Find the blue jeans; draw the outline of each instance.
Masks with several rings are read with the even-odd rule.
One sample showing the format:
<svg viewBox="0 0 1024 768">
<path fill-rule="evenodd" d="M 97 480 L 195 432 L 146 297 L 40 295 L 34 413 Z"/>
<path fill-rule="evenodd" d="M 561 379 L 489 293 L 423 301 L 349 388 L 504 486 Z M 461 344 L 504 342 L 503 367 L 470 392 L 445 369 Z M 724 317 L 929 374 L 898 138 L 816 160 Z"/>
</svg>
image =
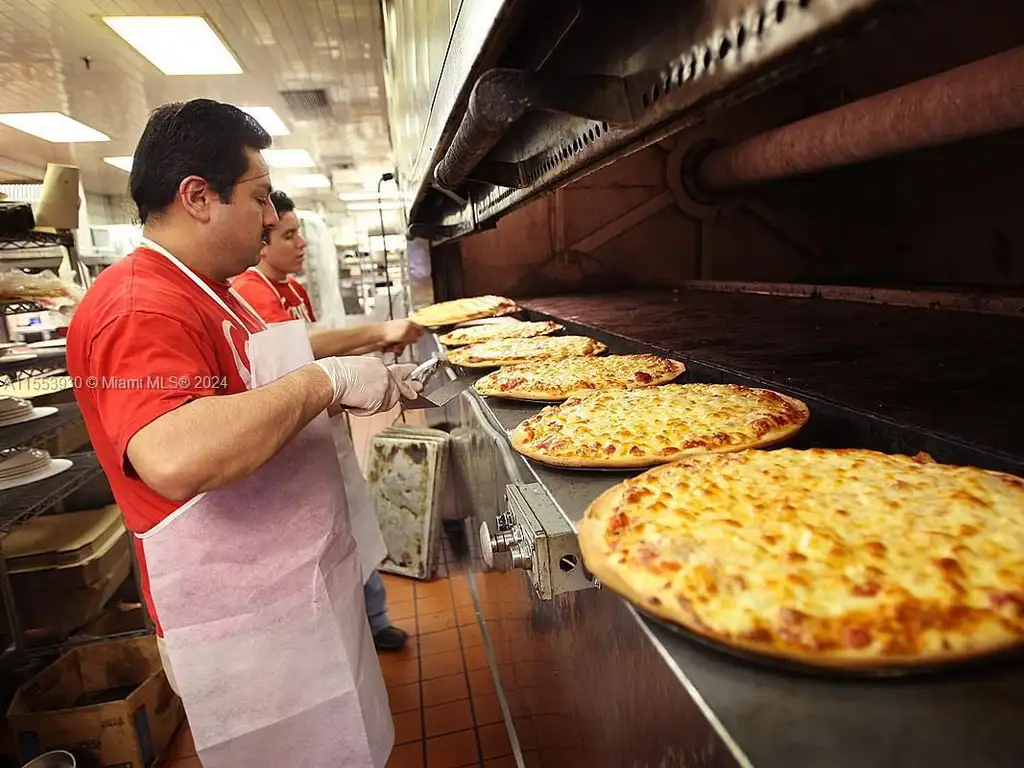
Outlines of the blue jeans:
<svg viewBox="0 0 1024 768">
<path fill-rule="evenodd" d="M 366 611 L 371 630 L 374 635 L 390 626 L 390 622 L 387 612 L 386 588 L 379 572 L 375 569 L 371 576 L 364 585 L 364 596 L 366 607 Z"/>
</svg>

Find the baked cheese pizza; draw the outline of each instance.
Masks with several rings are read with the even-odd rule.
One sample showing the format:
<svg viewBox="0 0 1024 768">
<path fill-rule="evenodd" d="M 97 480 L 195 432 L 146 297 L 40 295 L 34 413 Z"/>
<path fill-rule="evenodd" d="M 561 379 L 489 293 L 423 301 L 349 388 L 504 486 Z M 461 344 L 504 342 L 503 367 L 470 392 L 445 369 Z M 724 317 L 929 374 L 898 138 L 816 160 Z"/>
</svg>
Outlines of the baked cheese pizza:
<svg viewBox="0 0 1024 768">
<path fill-rule="evenodd" d="M 409 318 L 413 322 L 424 327 L 437 328 L 484 318 L 508 315 L 519 311 L 518 305 L 513 301 L 503 297 L 486 295 L 478 297 L 458 299 L 426 306 L 415 311 Z"/>
<path fill-rule="evenodd" d="M 476 382 L 475 389 L 484 396 L 548 402 L 564 400 L 573 395 L 589 394 L 594 391 L 633 389 L 663 385 L 676 379 L 685 369 L 684 363 L 650 354 L 616 355 L 594 358 L 575 358 L 559 361 L 545 361 L 506 367 L 485 376 Z"/>
<path fill-rule="evenodd" d="M 550 335 L 563 329 L 562 325 L 552 322 L 497 322 L 476 326 L 457 329 L 438 337 L 438 342 L 447 347 L 463 346 L 501 339 L 519 339 Z"/>
<path fill-rule="evenodd" d="M 735 385 L 701 384 L 671 384 L 660 387 L 619 391 L 607 391 L 569 398 L 562 404 L 549 407 L 519 425 L 509 435 L 516 450 L 527 457 L 549 465 L 576 468 L 641 468 L 669 462 L 688 454 L 708 452 L 731 452 L 779 443 L 799 431 L 808 421 L 809 411 L 805 403 L 771 391 Z"/>
<path fill-rule="evenodd" d="M 604 583 L 646 611 L 726 646 L 809 665 L 855 669 L 931 665 L 983 656 L 1020 645 L 1024 637 L 1024 480 L 1007 474 L 864 450 L 783 450 L 695 455 L 650 471 L 611 488 L 591 505 L 577 528 L 585 566 Z"/>
<path fill-rule="evenodd" d="M 550 336 L 521 339 L 500 339 L 450 350 L 447 356 L 449 363 L 467 368 L 492 368 L 543 360 L 564 360 L 577 357 L 593 356 L 603 354 L 607 349 L 605 345 L 593 339 L 579 336 Z"/>
</svg>

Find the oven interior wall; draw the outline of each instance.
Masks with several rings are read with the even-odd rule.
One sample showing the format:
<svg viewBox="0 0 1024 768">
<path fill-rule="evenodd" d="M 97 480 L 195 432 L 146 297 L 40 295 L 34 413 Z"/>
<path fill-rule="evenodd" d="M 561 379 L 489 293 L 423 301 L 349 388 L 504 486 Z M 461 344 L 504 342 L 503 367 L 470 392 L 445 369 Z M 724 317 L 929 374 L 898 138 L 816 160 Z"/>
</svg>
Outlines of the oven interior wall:
<svg viewBox="0 0 1024 768">
<path fill-rule="evenodd" d="M 672 286 L 694 279 L 796 282 L 909 287 L 958 285 L 981 292 L 996 286 L 1008 293 L 1024 284 L 1024 225 L 1018 212 L 1024 186 L 1024 132 L 1013 131 L 748 189 L 707 206 L 688 197 L 676 182 L 685 151 L 704 139 L 730 142 L 929 76 L 1020 44 L 1024 27 L 1024 8 L 1005 2 L 988 2 L 984 11 L 964 3 L 941 3 L 930 12 L 848 47 L 843 53 L 799 77 L 729 109 L 712 114 L 703 124 L 628 156 L 505 216 L 495 228 L 467 237 L 446 251 L 461 251 L 463 295 L 498 293 L 517 297 Z"/>
</svg>

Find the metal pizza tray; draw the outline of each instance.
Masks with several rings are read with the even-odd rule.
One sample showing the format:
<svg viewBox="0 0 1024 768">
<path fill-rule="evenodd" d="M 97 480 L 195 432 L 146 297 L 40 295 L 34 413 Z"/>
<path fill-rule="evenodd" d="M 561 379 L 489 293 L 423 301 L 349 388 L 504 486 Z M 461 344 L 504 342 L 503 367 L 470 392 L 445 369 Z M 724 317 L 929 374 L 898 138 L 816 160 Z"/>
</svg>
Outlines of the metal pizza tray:
<svg viewBox="0 0 1024 768">
<path fill-rule="evenodd" d="M 830 681 L 907 680 L 933 676 L 954 676 L 974 673 L 979 669 L 1018 662 L 1024 659 L 1024 646 L 968 661 L 957 661 L 927 665 L 899 666 L 865 669 L 848 669 L 825 667 L 779 659 L 732 647 L 699 634 L 679 625 L 656 616 L 630 602 L 635 610 L 648 621 L 695 645 L 754 667 Z"/>
</svg>

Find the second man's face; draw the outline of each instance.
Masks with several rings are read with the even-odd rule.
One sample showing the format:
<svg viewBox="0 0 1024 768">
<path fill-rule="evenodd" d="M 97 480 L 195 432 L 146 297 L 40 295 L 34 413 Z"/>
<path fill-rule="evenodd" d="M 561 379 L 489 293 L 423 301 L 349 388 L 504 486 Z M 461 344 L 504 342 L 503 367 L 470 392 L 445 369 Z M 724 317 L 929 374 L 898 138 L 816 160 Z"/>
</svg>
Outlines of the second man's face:
<svg viewBox="0 0 1024 768">
<path fill-rule="evenodd" d="M 268 234 L 267 243 L 263 248 L 261 254 L 268 264 L 276 269 L 289 274 L 299 272 L 302 268 L 304 261 L 306 249 L 306 244 L 299 231 L 299 219 L 294 210 L 281 215 L 278 222 Z"/>
</svg>

